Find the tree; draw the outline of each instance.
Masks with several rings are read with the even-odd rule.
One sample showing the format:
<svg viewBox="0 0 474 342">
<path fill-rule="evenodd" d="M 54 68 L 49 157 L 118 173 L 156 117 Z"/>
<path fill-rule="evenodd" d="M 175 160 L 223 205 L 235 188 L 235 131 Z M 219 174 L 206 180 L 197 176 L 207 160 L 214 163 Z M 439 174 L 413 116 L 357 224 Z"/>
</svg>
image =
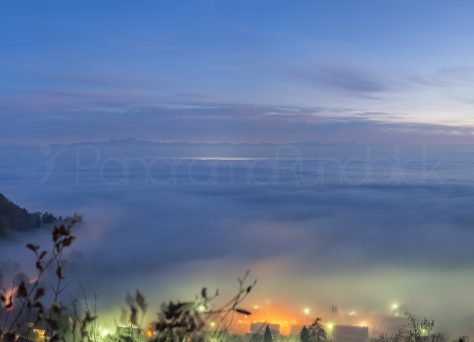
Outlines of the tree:
<svg viewBox="0 0 474 342">
<path fill-rule="evenodd" d="M 309 330 L 310 337 L 316 342 L 323 342 L 327 341 L 327 334 L 322 324 L 322 319 L 318 316 L 310 326 L 308 330 Z"/>
<path fill-rule="evenodd" d="M 263 339 L 263 342 L 273 342 L 273 340 L 269 325 L 267 325 L 265 331 Z"/>
<path fill-rule="evenodd" d="M 435 330 L 435 324 L 434 320 L 423 318 L 417 318 L 414 314 L 406 312 L 407 322 L 405 326 L 401 328 L 398 332 L 392 335 L 384 334 L 381 335 L 377 338 L 373 339 L 373 342 L 447 342 L 447 336 Z M 466 341 L 457 340 L 457 342 L 464 342 Z"/>
<path fill-rule="evenodd" d="M 310 342 L 310 338 L 311 340 L 309 329 L 305 326 L 304 325 L 300 333 L 300 341 L 303 342 Z"/>
<path fill-rule="evenodd" d="M 407 329 L 407 337 L 409 341 L 420 342 L 424 341 L 429 337 L 434 337 L 435 333 L 434 334 L 435 321 L 426 318 L 418 319 L 414 314 L 407 312 L 406 315 L 408 320 Z"/>
</svg>

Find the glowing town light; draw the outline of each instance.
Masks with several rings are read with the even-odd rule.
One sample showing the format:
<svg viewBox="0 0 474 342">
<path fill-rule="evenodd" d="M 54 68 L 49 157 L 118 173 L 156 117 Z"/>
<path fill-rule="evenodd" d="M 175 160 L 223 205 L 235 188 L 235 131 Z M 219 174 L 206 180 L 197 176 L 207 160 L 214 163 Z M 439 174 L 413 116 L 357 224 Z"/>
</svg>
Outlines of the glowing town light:
<svg viewBox="0 0 474 342">
<path fill-rule="evenodd" d="M 216 323 L 212 321 L 211 323 L 210 321 L 210 325 L 213 329 L 216 325 Z"/>
<path fill-rule="evenodd" d="M 421 328 L 420 331 L 421 336 L 428 336 L 428 330 L 425 328 Z"/>
<path fill-rule="evenodd" d="M 329 321 L 326 325 L 327 330 L 330 332 L 334 329 L 334 323 L 330 322 Z"/>
<path fill-rule="evenodd" d="M 368 324 L 364 321 L 360 323 L 360 326 L 363 327 L 368 327 Z"/>
<path fill-rule="evenodd" d="M 153 337 L 153 335 L 154 335 L 152 330 L 148 329 L 146 334 L 148 335 L 146 336 L 150 338 Z"/>
<path fill-rule="evenodd" d="M 46 331 L 41 329 L 32 329 L 33 332 L 37 337 L 36 341 L 40 342 L 44 342 L 46 337 Z"/>
<path fill-rule="evenodd" d="M 303 313 L 306 315 L 309 315 L 310 313 L 310 308 L 306 307 L 303 309 Z"/>
<path fill-rule="evenodd" d="M 206 306 L 203 304 L 199 305 L 197 308 L 198 312 L 202 313 L 206 311 Z"/>
<path fill-rule="evenodd" d="M 110 335 L 111 331 L 110 333 L 110 330 L 105 328 L 106 329 L 102 329 L 101 331 L 101 335 L 102 337 L 106 337 L 106 336 Z"/>
<path fill-rule="evenodd" d="M 253 308 L 254 310 L 258 310 L 260 307 L 258 305 L 254 305 Z"/>
<path fill-rule="evenodd" d="M 357 314 L 358 313 L 354 310 L 353 310 L 349 312 L 349 316 L 356 316 Z"/>
<path fill-rule="evenodd" d="M 392 303 L 391 305 L 391 309 L 394 310 L 398 310 L 399 308 L 399 304 L 395 302 L 396 303 Z"/>
</svg>

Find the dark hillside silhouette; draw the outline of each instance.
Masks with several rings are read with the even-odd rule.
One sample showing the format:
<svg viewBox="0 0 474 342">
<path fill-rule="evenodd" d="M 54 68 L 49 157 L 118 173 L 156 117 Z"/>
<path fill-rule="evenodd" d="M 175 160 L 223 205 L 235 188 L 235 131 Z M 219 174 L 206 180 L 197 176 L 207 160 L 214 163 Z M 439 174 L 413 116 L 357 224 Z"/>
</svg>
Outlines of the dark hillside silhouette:
<svg viewBox="0 0 474 342">
<path fill-rule="evenodd" d="M 31 213 L 17 205 L 0 193 L 0 236 L 4 235 L 10 232 L 17 231 L 22 231 L 41 227 L 42 225 L 56 222 L 58 219 L 52 214 L 47 212 L 43 213 L 38 212 L 34 213 Z"/>
</svg>

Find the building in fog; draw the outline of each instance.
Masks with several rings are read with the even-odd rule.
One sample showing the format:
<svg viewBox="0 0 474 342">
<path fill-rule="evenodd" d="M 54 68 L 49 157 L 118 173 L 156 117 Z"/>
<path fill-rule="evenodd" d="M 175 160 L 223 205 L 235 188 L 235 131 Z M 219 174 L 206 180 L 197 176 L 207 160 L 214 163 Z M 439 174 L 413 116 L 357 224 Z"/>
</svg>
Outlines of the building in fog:
<svg viewBox="0 0 474 342">
<path fill-rule="evenodd" d="M 291 326 L 290 332 L 290 336 L 299 336 L 304 325 L 302 324 L 295 324 Z"/>
<path fill-rule="evenodd" d="M 250 327 L 250 332 L 253 334 L 264 334 L 266 326 L 268 325 L 273 336 L 275 335 L 279 335 L 280 333 L 280 325 L 278 324 L 272 324 L 264 322 L 255 322 L 257 323 L 252 323 Z"/>
<path fill-rule="evenodd" d="M 369 342 L 369 334 L 368 327 L 353 326 L 345 325 L 335 325 L 332 334 L 333 342 Z"/>
<path fill-rule="evenodd" d="M 382 334 L 394 335 L 399 332 L 401 328 L 405 325 L 407 319 L 403 316 L 381 316 L 371 320 L 370 333 L 372 337 L 380 336 Z"/>
</svg>

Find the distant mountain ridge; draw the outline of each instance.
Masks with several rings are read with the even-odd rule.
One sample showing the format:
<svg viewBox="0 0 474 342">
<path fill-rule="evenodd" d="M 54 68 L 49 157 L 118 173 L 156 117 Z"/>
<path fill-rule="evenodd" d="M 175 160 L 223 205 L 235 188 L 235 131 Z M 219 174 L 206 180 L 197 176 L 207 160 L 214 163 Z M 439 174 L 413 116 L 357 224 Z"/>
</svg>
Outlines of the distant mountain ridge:
<svg viewBox="0 0 474 342">
<path fill-rule="evenodd" d="M 43 213 L 39 212 L 31 213 L 17 205 L 0 193 L 0 236 L 17 231 L 25 231 L 38 228 L 45 224 L 56 222 L 58 219 L 53 214 L 46 212 Z"/>
<path fill-rule="evenodd" d="M 66 144 L 10 145 L 0 145 L 0 161 L 4 170 L 0 169 L 0 177 L 4 173 L 11 177 L 15 176 L 13 171 L 8 170 L 8 165 L 13 162 L 33 163 L 34 167 L 52 168 L 64 161 L 68 163 L 70 167 L 89 168 L 104 162 L 110 162 L 110 158 L 115 159 L 111 162 L 121 162 L 117 159 L 132 161 L 151 159 L 201 159 L 205 158 L 228 159 L 236 158 L 261 159 L 286 159 L 357 158 L 361 161 L 375 157 L 385 158 L 389 156 L 408 154 L 420 156 L 429 155 L 447 155 L 467 153 L 474 153 L 474 144 L 468 145 L 410 145 L 329 143 L 314 141 L 306 141 L 290 143 L 254 142 L 245 143 L 187 142 L 168 142 L 130 138 L 93 141 L 85 141 Z"/>
</svg>

